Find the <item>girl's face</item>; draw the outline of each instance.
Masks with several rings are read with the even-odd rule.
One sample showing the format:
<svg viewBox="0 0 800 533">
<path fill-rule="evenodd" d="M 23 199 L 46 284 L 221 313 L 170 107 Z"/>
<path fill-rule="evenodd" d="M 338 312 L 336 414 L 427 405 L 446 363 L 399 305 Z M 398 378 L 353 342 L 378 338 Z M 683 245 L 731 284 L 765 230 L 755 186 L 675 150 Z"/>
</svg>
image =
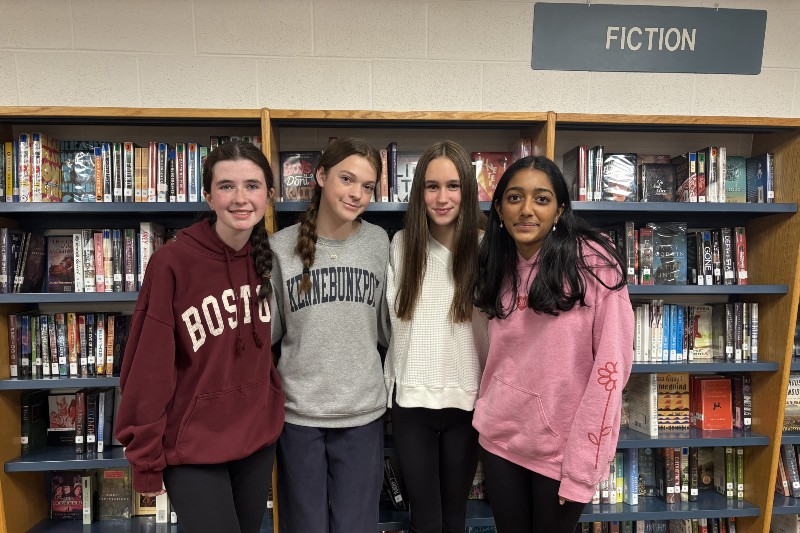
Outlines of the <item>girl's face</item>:
<svg viewBox="0 0 800 533">
<path fill-rule="evenodd" d="M 320 209 L 325 209 L 329 215 L 339 224 L 354 221 L 366 208 L 373 196 L 378 177 L 375 169 L 366 158 L 359 155 L 351 155 L 326 171 L 322 168 L 317 169 L 317 180 L 322 190 Z"/>
<path fill-rule="evenodd" d="M 503 225 L 515 242 L 518 252 L 527 260 L 542 247 L 544 240 L 563 211 L 563 206 L 557 205 L 555 192 L 548 175 L 538 169 L 525 169 L 518 172 L 510 179 L 499 204 L 495 206 Z"/>
<path fill-rule="evenodd" d="M 249 238 L 254 226 L 263 222 L 267 204 L 274 190 L 267 188 L 265 175 L 261 168 L 249 159 L 219 161 L 212 167 L 212 180 L 209 193 L 204 192 L 205 199 L 218 218 L 214 228 L 223 242 L 235 249 L 241 249 Z"/>
<path fill-rule="evenodd" d="M 440 227 L 454 227 L 460 211 L 461 193 L 461 186 L 458 172 L 453 162 L 445 157 L 439 157 L 430 161 L 425 172 L 424 185 L 424 200 L 428 217 L 431 224 Z"/>
</svg>

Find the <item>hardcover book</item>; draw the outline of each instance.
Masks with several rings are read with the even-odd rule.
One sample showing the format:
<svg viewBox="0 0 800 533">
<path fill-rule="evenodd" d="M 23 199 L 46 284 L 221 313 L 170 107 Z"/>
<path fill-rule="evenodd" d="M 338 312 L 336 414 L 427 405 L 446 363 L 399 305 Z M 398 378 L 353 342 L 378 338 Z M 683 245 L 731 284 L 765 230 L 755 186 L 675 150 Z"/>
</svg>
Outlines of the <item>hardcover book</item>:
<svg viewBox="0 0 800 533">
<path fill-rule="evenodd" d="M 647 226 L 653 230 L 653 277 L 655 285 L 686 285 L 686 257 L 687 253 L 686 234 L 686 223 L 663 223 L 655 224 L 651 223 Z"/>
<path fill-rule="evenodd" d="M 76 395 L 77 389 L 62 389 L 50 393 L 48 398 L 49 416 L 49 424 L 47 432 L 47 437 L 48 445 L 53 446 L 74 446 L 75 441 L 76 419 Z"/>
<path fill-rule="evenodd" d="M 744 157 L 732 156 L 728 156 L 727 161 L 726 174 L 724 188 L 725 186 L 726 202 L 731 203 L 744 203 L 747 201 L 746 194 L 746 188 L 747 184 L 746 177 L 746 160 Z"/>
<path fill-rule="evenodd" d="M 479 201 L 491 201 L 497 184 L 505 171 L 512 164 L 512 156 L 511 152 L 472 152 L 471 155 L 475 172 L 478 188 L 478 197 Z"/>
<path fill-rule="evenodd" d="M 396 173 L 393 185 L 397 202 L 409 202 L 413 180 L 417 164 L 422 152 L 397 152 L 396 157 Z"/>
<path fill-rule="evenodd" d="M 658 430 L 673 430 L 688 429 L 690 424 L 689 417 L 689 373 L 657 373 L 658 399 Z"/>
<path fill-rule="evenodd" d="M 641 165 L 642 187 L 642 202 L 670 202 L 675 201 L 675 169 L 673 165 L 652 163 Z"/>
<path fill-rule="evenodd" d="M 601 200 L 606 201 L 633 202 L 638 200 L 637 179 L 637 155 L 634 153 L 622 153 L 618 154 L 604 154 L 601 191 Z"/>
<path fill-rule="evenodd" d="M 99 513 L 98 517 L 100 520 L 111 519 L 129 519 L 132 515 L 132 497 L 131 476 L 129 468 L 110 468 L 101 470 L 98 481 L 99 487 L 99 499 L 98 497 Z"/>
<path fill-rule="evenodd" d="M 774 202 L 774 191 L 769 185 L 774 182 L 773 172 L 774 168 L 773 154 L 769 153 L 764 153 L 746 159 L 746 198 L 748 203 L 770 203 Z"/>
<path fill-rule="evenodd" d="M 320 151 L 301 151 L 299 152 L 280 152 L 280 173 L 281 195 L 283 201 L 310 201 L 313 193 L 316 182 L 315 172 L 321 155 Z"/>
<path fill-rule="evenodd" d="M 23 393 L 20 399 L 21 441 L 21 455 L 26 455 L 42 449 L 46 447 L 48 423 L 48 391 L 32 391 Z"/>
</svg>

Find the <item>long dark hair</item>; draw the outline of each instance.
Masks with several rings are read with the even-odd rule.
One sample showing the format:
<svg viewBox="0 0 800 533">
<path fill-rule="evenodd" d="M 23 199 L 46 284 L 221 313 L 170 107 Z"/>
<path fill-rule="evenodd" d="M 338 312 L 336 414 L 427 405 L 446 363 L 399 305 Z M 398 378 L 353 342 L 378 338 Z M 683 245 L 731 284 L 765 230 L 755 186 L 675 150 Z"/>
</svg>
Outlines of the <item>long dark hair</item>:
<svg viewBox="0 0 800 533">
<path fill-rule="evenodd" d="M 553 232 L 548 230 L 537 259 L 538 271 L 530 286 L 527 307 L 535 312 L 555 315 L 573 308 L 576 302 L 585 307 L 586 275 L 592 276 L 608 289 L 617 290 L 626 285 L 622 259 L 608 237 L 590 226 L 573 212 L 567 186 L 561 171 L 553 161 L 543 156 L 529 156 L 514 162 L 504 173 L 495 189 L 486 232 L 478 251 L 478 273 L 474 296 L 474 304 L 491 318 L 506 318 L 513 308 L 503 309 L 503 282 L 510 282 L 512 302 L 516 301 L 520 282 L 517 272 L 517 248 L 511 235 L 500 226 L 500 219 L 497 211 L 509 182 L 519 172 L 525 170 L 539 170 L 548 176 L 555 193 L 557 205 L 564 207 Z M 597 266 L 589 267 L 585 258 L 589 254 L 600 258 L 601 266 L 616 269 L 619 281 L 609 286 L 594 272 Z"/>
<path fill-rule="evenodd" d="M 249 160 L 258 166 L 264 174 L 268 191 L 274 188 L 274 176 L 268 160 L 262 151 L 251 143 L 237 141 L 225 143 L 217 147 L 208 154 L 203 166 L 203 191 L 210 195 L 213 176 L 213 168 L 215 164 L 221 161 Z M 255 269 L 261 280 L 258 296 L 259 301 L 265 301 L 271 296 L 271 286 L 270 279 L 273 260 L 273 253 L 270 247 L 265 223 L 254 225 L 250 238 Z M 212 212 L 209 217 L 212 224 L 216 222 L 216 214 Z"/>
<path fill-rule="evenodd" d="M 429 235 L 429 222 L 424 198 L 425 192 L 425 174 L 430 163 L 437 158 L 445 157 L 454 164 L 458 173 L 461 191 L 460 210 L 455 224 L 454 243 L 451 268 L 454 286 L 454 292 L 449 314 L 450 319 L 455 323 L 470 321 L 472 314 L 472 293 L 477 271 L 476 252 L 480 229 L 484 226 L 485 216 L 480 210 L 474 169 L 469 156 L 460 145 L 452 141 L 442 141 L 429 146 L 422 154 L 416 167 L 404 223 L 403 256 L 398 291 L 394 306 L 398 317 L 403 320 L 411 320 L 419 297 L 427 265 L 426 249 Z"/>
<path fill-rule="evenodd" d="M 309 292 L 311 288 L 310 268 L 314 265 L 317 236 L 316 221 L 320 205 L 322 189 L 316 180 L 312 196 L 306 211 L 299 216 L 300 225 L 296 253 L 301 257 L 303 264 L 303 274 L 299 288 L 300 294 Z M 382 166 L 380 154 L 364 140 L 356 138 L 339 138 L 330 143 L 323 153 L 315 170 L 315 174 L 321 168 L 326 174 L 333 167 L 351 155 L 357 155 L 367 159 L 376 172 L 377 177 L 381 175 Z"/>
</svg>

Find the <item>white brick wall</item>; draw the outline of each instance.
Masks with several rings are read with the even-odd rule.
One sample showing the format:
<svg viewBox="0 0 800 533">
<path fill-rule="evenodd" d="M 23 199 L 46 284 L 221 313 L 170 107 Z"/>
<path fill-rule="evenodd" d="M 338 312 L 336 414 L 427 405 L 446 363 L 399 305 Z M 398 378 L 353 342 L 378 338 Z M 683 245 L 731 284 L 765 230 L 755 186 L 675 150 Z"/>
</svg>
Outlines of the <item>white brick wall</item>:
<svg viewBox="0 0 800 533">
<path fill-rule="evenodd" d="M 800 117 L 800 32 L 800 0 L 652 0 L 654 5 L 767 9 L 768 17 L 762 74 L 755 76 L 685 75 L 532 71 L 530 65 L 533 1 L 391 0 L 129 0 L 1 0 L 0 5 L 0 105 L 27 105 L 340 109 L 538 111 L 653 114 L 691 114 Z M 643 4 L 649 0 L 612 0 L 618 4 Z"/>
</svg>

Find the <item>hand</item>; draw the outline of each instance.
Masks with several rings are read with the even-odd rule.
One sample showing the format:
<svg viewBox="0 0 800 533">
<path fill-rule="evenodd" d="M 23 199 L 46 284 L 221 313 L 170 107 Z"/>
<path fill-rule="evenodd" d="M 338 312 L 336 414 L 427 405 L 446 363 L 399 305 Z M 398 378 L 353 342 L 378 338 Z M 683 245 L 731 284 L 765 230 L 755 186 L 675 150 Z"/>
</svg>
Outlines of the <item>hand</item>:
<svg viewBox="0 0 800 533">
<path fill-rule="evenodd" d="M 559 503 L 560 505 L 564 505 L 566 502 L 570 502 L 572 501 L 562 497 L 559 497 Z"/>
<path fill-rule="evenodd" d="M 167 490 L 162 489 L 162 490 L 154 492 L 149 492 L 139 493 L 143 496 L 148 497 L 154 497 L 165 494 Z"/>
</svg>

